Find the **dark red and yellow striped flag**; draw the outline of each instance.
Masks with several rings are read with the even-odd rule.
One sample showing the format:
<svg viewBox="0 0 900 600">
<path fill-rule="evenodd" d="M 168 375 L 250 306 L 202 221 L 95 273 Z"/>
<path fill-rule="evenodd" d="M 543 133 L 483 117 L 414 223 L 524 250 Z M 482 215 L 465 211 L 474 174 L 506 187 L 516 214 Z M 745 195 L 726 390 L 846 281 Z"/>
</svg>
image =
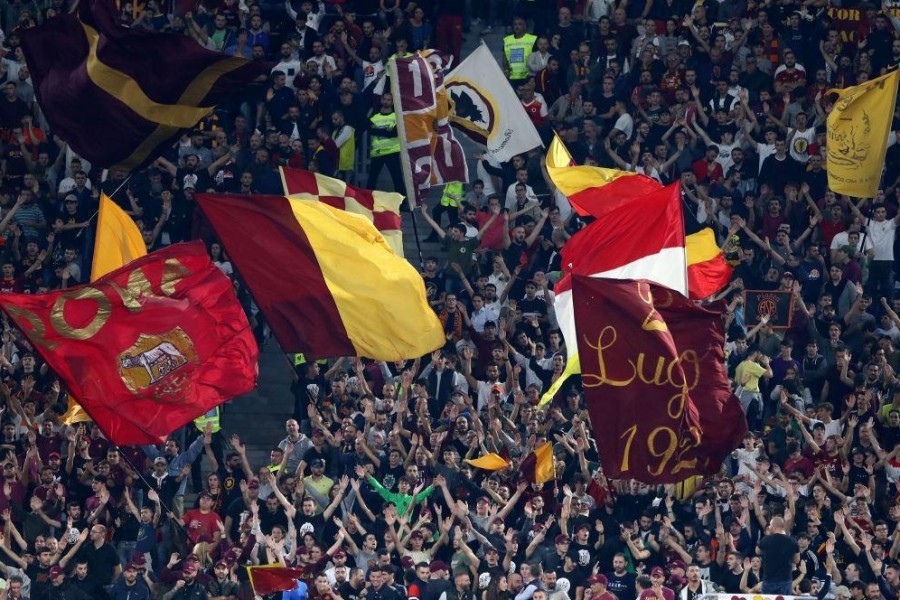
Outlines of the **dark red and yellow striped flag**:
<svg viewBox="0 0 900 600">
<path fill-rule="evenodd" d="M 268 73 L 271 66 L 207 50 L 188 37 L 130 29 L 115 23 L 114 0 L 81 0 L 77 15 L 62 15 L 21 33 L 21 43 L 34 84 L 35 93 L 52 129 L 79 154 L 101 168 L 137 169 L 155 159 L 162 148 L 210 114 L 216 105 L 260 76 Z"/>
<path fill-rule="evenodd" d="M 526 456 L 523 460 L 520 466 L 520 473 L 525 480 L 531 483 L 543 483 L 550 481 L 556 477 L 553 453 L 553 445 L 548 442 L 537 448 Z"/>
<path fill-rule="evenodd" d="M 379 361 L 421 357 L 446 343 L 441 323 L 427 302 L 423 280 L 411 265 L 392 251 L 381 234 L 365 218 L 321 203 L 274 196 L 251 196 L 198 194 L 198 202 L 219 236 L 284 350 L 318 358 L 362 355 Z"/>
</svg>

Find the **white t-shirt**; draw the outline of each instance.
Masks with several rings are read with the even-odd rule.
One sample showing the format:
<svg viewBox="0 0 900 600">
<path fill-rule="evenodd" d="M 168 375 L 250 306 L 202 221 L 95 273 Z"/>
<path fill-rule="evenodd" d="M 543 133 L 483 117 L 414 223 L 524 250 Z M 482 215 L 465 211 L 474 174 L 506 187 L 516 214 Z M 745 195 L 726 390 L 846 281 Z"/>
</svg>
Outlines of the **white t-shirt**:
<svg viewBox="0 0 900 600">
<path fill-rule="evenodd" d="M 634 121 L 630 114 L 626 113 L 617 118 L 613 128 L 624 133 L 627 139 L 631 140 L 633 133 L 634 125 Z"/>
<path fill-rule="evenodd" d="M 797 130 L 790 130 L 788 135 L 794 134 L 789 147 L 789 154 L 795 160 L 803 164 L 807 163 L 809 158 L 808 149 L 809 145 L 815 142 L 816 133 L 814 129 L 808 127 L 805 131 L 801 132 Z"/>
<path fill-rule="evenodd" d="M 875 252 L 873 260 L 878 261 L 893 261 L 894 257 L 893 249 L 896 230 L 896 224 L 893 219 L 889 219 L 879 222 L 869 218 L 866 223 L 866 237 L 871 240 L 872 246 Z"/>
</svg>

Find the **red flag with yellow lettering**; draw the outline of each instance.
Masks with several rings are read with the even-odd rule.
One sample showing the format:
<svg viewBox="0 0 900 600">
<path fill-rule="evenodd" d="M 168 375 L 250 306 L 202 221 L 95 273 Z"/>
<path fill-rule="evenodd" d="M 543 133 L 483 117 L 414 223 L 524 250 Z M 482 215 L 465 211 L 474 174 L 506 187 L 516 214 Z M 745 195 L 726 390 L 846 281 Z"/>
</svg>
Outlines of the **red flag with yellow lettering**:
<svg viewBox="0 0 900 600">
<path fill-rule="evenodd" d="M 120 445 L 157 443 L 168 434 L 234 396 L 252 390 L 256 382 L 258 349 L 245 315 L 235 295 L 230 279 L 211 263 L 202 243 L 178 244 L 140 258 L 90 284 L 41 295 L 3 294 L 0 304 L 111 442 Z"/>
<path fill-rule="evenodd" d="M 693 475 L 705 475 L 717 472 L 724 457 L 739 445 L 748 427 L 739 403 L 731 391 L 724 365 L 722 311 L 697 306 L 682 295 L 646 281 L 619 280 L 574 276 L 572 289 L 583 384 L 588 407 L 606 474 L 614 478 L 633 478 L 646 483 L 678 483 Z"/>
</svg>

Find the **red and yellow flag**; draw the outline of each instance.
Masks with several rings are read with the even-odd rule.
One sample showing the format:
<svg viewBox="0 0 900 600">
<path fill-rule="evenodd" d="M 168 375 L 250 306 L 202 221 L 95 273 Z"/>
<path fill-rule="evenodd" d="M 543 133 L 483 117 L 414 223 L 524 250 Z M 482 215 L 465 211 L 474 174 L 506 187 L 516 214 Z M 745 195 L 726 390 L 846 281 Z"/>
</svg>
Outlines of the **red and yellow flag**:
<svg viewBox="0 0 900 600">
<path fill-rule="evenodd" d="M 520 471 L 523 478 L 529 482 L 539 484 L 553 480 L 556 476 L 555 466 L 553 458 L 553 445 L 547 442 L 527 455 L 520 465 Z"/>
<path fill-rule="evenodd" d="M 446 343 L 443 328 L 427 301 L 422 277 L 408 262 L 393 252 L 383 237 L 366 218 L 320 203 L 275 196 L 248 196 L 213 194 L 198 194 L 198 201 L 236 265 L 285 352 L 301 352 L 308 357 L 363 356 L 378 360 L 396 360 L 423 356 Z"/>
<path fill-rule="evenodd" d="M 258 348 L 229 278 L 212 264 L 202 243 L 177 244 L 139 259 L 90 284 L 41 295 L 3 294 L 0 304 L 111 442 L 118 445 L 158 443 L 163 437 L 234 396 L 250 391 L 256 383 Z"/>
<path fill-rule="evenodd" d="M 717 243 L 713 229 L 706 227 L 695 233 L 685 237 L 687 264 L 688 288 L 690 298 L 699 300 L 711 296 L 726 286 L 733 273 L 733 267 L 726 262 L 724 253 Z"/>
<path fill-rule="evenodd" d="M 363 216 L 374 225 L 397 255 L 404 257 L 400 208 L 405 198 L 399 193 L 370 190 L 354 187 L 339 179 L 299 169 L 280 167 L 280 171 L 285 195 L 292 199 L 319 201 L 339 209 Z"/>
<path fill-rule="evenodd" d="M 654 179 L 626 171 L 590 166 L 577 166 L 559 136 L 555 136 L 548 149 L 546 161 L 547 171 L 554 184 L 569 200 L 572 206 L 579 215 L 599 217 L 637 198 L 661 189 L 662 185 Z"/>
</svg>

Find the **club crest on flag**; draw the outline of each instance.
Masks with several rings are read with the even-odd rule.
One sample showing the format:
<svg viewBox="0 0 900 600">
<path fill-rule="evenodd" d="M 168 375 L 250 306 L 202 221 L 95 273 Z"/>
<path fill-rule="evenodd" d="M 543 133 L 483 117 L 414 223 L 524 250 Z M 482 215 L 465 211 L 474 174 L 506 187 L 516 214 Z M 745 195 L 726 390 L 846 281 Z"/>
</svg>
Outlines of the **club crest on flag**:
<svg viewBox="0 0 900 600">
<path fill-rule="evenodd" d="M 486 144 L 497 135 L 497 123 L 495 107 L 498 107 L 496 101 L 487 91 L 482 89 L 476 83 L 463 79 L 446 82 L 445 86 L 449 93 L 449 99 L 451 110 L 451 121 L 455 126 L 465 129 L 472 139 L 479 143 Z"/>
<path fill-rule="evenodd" d="M 135 393 L 164 382 L 156 394 L 159 400 L 171 399 L 173 401 L 186 382 L 185 378 L 172 376 L 175 372 L 191 363 L 196 362 L 196 354 L 192 340 L 179 326 L 167 332 L 156 335 L 140 334 L 136 343 L 119 355 L 118 360 L 120 376 L 128 389 Z"/>
</svg>

